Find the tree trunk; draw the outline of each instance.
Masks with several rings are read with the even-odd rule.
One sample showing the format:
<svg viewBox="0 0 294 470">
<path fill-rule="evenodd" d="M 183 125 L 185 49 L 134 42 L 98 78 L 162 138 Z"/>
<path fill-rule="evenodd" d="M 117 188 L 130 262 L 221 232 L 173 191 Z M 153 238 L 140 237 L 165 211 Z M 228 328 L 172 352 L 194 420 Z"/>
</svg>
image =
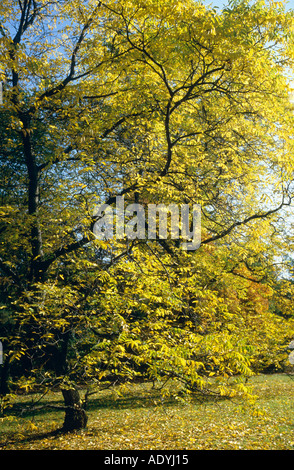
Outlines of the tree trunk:
<svg viewBox="0 0 294 470">
<path fill-rule="evenodd" d="M 83 409 L 78 390 L 75 388 L 70 389 L 63 389 L 62 392 L 66 408 L 65 419 L 63 424 L 62 431 L 68 432 L 76 430 L 85 428 L 87 423 L 87 416 L 84 409 Z"/>
<path fill-rule="evenodd" d="M 0 368 L 0 396 L 4 396 L 9 393 L 9 389 L 8 384 L 9 373 L 10 365 L 8 360 L 6 360 L 2 366 Z"/>
</svg>

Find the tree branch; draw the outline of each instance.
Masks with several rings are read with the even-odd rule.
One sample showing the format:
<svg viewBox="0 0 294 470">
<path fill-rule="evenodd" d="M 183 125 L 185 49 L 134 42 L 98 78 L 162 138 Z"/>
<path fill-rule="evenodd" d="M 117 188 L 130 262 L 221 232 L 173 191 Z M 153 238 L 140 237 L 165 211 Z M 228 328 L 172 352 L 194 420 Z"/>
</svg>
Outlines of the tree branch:
<svg viewBox="0 0 294 470">
<path fill-rule="evenodd" d="M 253 220 L 266 218 L 267 217 L 279 211 L 282 207 L 291 205 L 291 198 L 289 195 L 289 200 L 288 202 L 284 202 L 284 195 L 281 204 L 277 207 L 276 208 L 263 213 L 255 214 L 246 218 L 241 221 L 236 222 L 229 227 L 227 229 L 216 235 L 201 241 L 201 244 L 206 244 L 224 237 L 230 233 L 234 229 L 239 226 L 240 226 L 244 225 Z"/>
<path fill-rule="evenodd" d="M 80 239 L 59 248 L 52 253 L 45 259 L 39 262 L 39 268 L 41 272 L 46 272 L 52 263 L 57 259 L 64 255 L 69 254 L 76 251 L 81 248 L 95 239 L 94 235 L 84 236 Z M 116 197 L 121 196 L 134 190 L 138 188 L 138 184 L 135 183 L 129 187 L 124 189 L 116 196 L 110 196 L 104 204 L 111 205 L 116 202 Z M 94 215 L 91 220 L 91 224 L 88 230 L 92 231 L 95 223 L 96 223 L 97 219 Z"/>
<path fill-rule="evenodd" d="M 25 290 L 24 286 L 20 278 L 14 270 L 1 258 L 0 259 L 0 269 L 9 277 L 17 284 L 22 291 L 26 291 Z"/>
<path fill-rule="evenodd" d="M 48 98 L 56 94 L 64 89 L 68 83 L 74 79 L 74 75 L 75 71 L 77 55 L 83 41 L 86 33 L 90 26 L 93 21 L 93 18 L 90 18 L 83 27 L 78 40 L 72 54 L 71 59 L 70 67 L 68 75 L 56 86 L 52 87 L 52 88 L 47 90 L 39 96 L 38 101 L 42 101 L 44 98 Z"/>
</svg>

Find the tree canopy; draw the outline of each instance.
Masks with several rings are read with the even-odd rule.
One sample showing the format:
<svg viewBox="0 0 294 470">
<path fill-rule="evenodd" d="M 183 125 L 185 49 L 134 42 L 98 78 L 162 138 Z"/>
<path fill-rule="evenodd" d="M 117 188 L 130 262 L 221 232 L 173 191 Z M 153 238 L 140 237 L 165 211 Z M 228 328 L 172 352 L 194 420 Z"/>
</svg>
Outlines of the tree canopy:
<svg viewBox="0 0 294 470">
<path fill-rule="evenodd" d="M 98 385 L 101 381 L 143 380 L 180 380 L 189 392 L 221 394 L 247 393 L 241 378 L 265 367 L 279 367 L 285 342 L 294 334 L 290 316 L 284 310 L 292 288 L 284 286 L 279 262 L 289 252 L 284 229 L 293 194 L 293 108 L 290 101 L 293 60 L 293 15 L 279 3 L 232 1 L 220 13 L 195 1 L 129 0 L 74 0 L 64 1 L 4 0 L 1 5 L 0 38 L 0 60 L 3 83 L 3 102 L 0 106 L 1 223 L 0 228 L 1 337 L 5 355 L 1 386 L 2 394 L 19 382 L 26 388 L 59 386 L 63 391 L 67 413 L 64 428 L 85 426 L 85 415 L 69 416 L 74 404 L 82 408 L 75 384 Z M 201 248 L 185 253 L 176 238 L 96 239 L 94 232 L 97 205 L 104 203 L 115 208 L 116 196 L 123 196 L 126 204 L 198 205 L 201 209 Z"/>
</svg>

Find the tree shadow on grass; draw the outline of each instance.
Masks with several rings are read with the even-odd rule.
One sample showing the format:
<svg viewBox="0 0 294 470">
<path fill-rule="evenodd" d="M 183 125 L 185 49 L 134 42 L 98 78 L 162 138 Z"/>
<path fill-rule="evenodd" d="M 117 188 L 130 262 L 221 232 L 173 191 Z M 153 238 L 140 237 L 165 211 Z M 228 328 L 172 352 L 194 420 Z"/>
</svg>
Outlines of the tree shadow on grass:
<svg viewBox="0 0 294 470">
<path fill-rule="evenodd" d="M 2 443 L 0 440 L 0 450 L 10 446 L 15 444 L 18 446 L 25 443 L 36 442 L 41 441 L 45 439 L 56 438 L 63 434 L 65 434 L 62 430 L 61 428 L 57 428 L 56 430 L 44 432 L 37 432 L 33 434 L 29 435 L 24 435 L 21 437 L 16 435 L 9 435 L 13 433 L 9 433 L 6 439 Z"/>
<path fill-rule="evenodd" d="M 62 423 L 65 411 L 62 398 L 58 399 L 43 398 L 40 402 L 29 397 L 27 401 L 21 400 L 13 405 L 6 413 L 6 417 L 15 417 L 23 422 L 23 431 L 18 432 L 9 430 L 2 433 L 2 439 L 0 439 L 0 449 L 16 445 L 21 448 L 21 444 L 28 444 L 31 442 L 36 442 L 51 438 L 54 443 L 54 438 L 66 434 L 62 427 Z M 151 396 L 135 396 L 126 394 L 122 396 L 117 396 L 114 394 L 109 396 L 91 398 L 86 407 L 86 412 L 92 414 L 99 410 L 106 409 L 112 410 L 121 409 L 149 407 L 155 406 L 154 401 Z M 26 428 L 25 424 L 29 422 L 33 422 L 37 419 L 41 427 L 43 423 L 53 421 L 60 422 L 60 427 L 54 430 L 46 431 L 31 431 Z M 75 433 L 80 431 L 73 431 Z"/>
<path fill-rule="evenodd" d="M 121 395 L 115 393 L 111 393 L 107 396 L 94 397 L 89 400 L 85 408 L 87 414 L 92 415 L 97 411 L 102 410 L 129 410 L 142 408 L 149 409 L 161 407 L 166 408 L 174 406 L 185 406 L 185 400 L 179 402 L 173 395 L 162 397 L 160 389 L 156 389 L 143 390 L 141 393 L 135 394 L 134 391 L 126 392 Z M 20 419 L 29 420 L 39 419 L 41 422 L 40 427 L 43 419 L 50 423 L 50 414 L 52 417 L 52 422 L 54 421 L 62 423 L 64 416 L 65 409 L 63 405 L 63 399 L 49 399 L 48 397 L 42 400 L 43 404 L 35 407 L 33 401 L 15 403 L 7 415 L 14 416 Z M 0 449 L 9 446 L 25 444 L 41 441 L 45 439 L 52 439 L 52 444 L 55 438 L 65 434 L 74 434 L 80 432 L 66 433 L 61 426 L 52 431 L 34 432 L 24 430 L 24 435 L 20 436 L 10 431 L 6 433 L 6 439 L 0 443 Z M 188 400 L 189 402 L 199 406 L 218 401 L 215 397 L 206 396 L 204 400 L 195 397 Z"/>
<path fill-rule="evenodd" d="M 93 415 L 97 411 L 106 409 L 113 410 L 118 410 L 156 407 L 157 405 L 150 396 L 144 396 L 136 397 L 132 396 L 110 397 L 106 398 L 94 398 L 90 400 L 86 408 L 86 412 Z M 9 415 L 13 415 L 25 421 L 33 421 L 37 418 L 42 427 L 42 419 L 50 423 L 50 415 L 52 415 L 52 420 L 62 422 L 64 415 L 64 411 L 62 405 L 62 400 L 58 401 L 46 400 L 42 407 L 35 409 L 30 408 L 30 405 L 22 403 L 15 404 L 12 410 L 10 410 Z M 45 431 L 41 432 L 24 430 L 22 435 L 10 431 L 6 433 L 6 437 L 0 441 L 0 449 L 7 447 L 16 446 L 21 448 L 22 444 L 26 445 L 30 443 L 35 443 L 47 439 L 52 439 L 52 447 L 54 444 L 54 439 L 66 434 L 73 435 L 81 431 L 64 432 L 61 426 L 52 431 Z M 60 409 L 57 408 L 60 403 Z"/>
</svg>

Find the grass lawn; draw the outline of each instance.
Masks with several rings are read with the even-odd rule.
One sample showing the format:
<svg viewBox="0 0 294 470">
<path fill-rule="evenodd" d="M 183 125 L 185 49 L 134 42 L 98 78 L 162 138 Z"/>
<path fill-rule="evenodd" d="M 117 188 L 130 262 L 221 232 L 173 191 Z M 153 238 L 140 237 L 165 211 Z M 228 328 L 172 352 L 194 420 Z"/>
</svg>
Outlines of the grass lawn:
<svg viewBox="0 0 294 470">
<path fill-rule="evenodd" d="M 250 379 L 255 393 L 259 395 L 255 409 L 242 406 L 242 402 L 236 399 L 217 401 L 208 400 L 202 403 L 196 401 L 187 403 L 169 399 L 161 399 L 158 391 L 152 389 L 152 384 L 135 385 L 120 396 L 113 390 L 105 390 L 89 403 L 88 414 L 89 419 L 87 429 L 71 434 L 53 436 L 49 433 L 63 424 L 64 411 L 48 409 L 40 409 L 29 415 L 24 413 L 20 417 L 20 410 L 32 400 L 32 395 L 18 397 L 13 412 L 18 411 L 18 416 L 9 415 L 0 419 L 0 445 L 2 449 L 11 450 L 21 449 L 46 450 L 80 449 L 91 450 L 200 450 L 294 450 L 294 378 L 283 374 L 274 375 L 261 375 Z M 61 393 L 50 393 L 41 403 L 62 404 Z"/>
</svg>

